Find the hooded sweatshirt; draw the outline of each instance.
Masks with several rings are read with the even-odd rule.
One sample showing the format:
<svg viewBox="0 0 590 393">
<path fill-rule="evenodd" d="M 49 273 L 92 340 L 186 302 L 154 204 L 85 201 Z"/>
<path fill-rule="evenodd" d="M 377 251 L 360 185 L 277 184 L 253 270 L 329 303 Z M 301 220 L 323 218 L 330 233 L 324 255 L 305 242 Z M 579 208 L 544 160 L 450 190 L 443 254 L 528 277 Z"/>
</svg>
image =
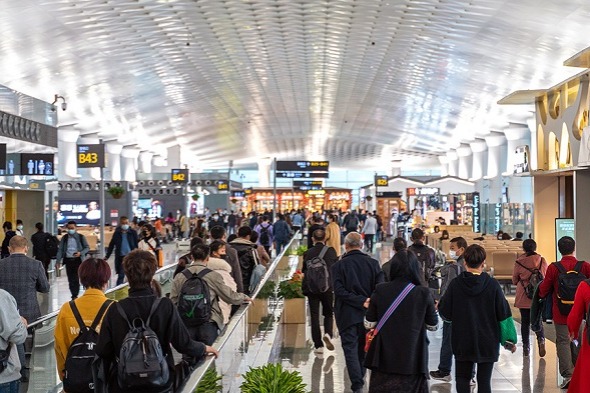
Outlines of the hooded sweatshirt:
<svg viewBox="0 0 590 393">
<path fill-rule="evenodd" d="M 449 286 L 440 301 L 438 309 L 441 316 L 444 320 L 452 322 L 453 329 L 451 338 L 453 353 L 458 361 L 469 361 L 477 363 L 497 362 L 499 355 L 500 342 L 507 339 L 516 344 L 516 335 L 509 305 L 498 282 L 484 272 L 478 275 L 468 272 L 463 272 L 450 282 Z M 504 324 L 511 328 L 509 337 L 501 337 L 501 328 Z"/>
</svg>

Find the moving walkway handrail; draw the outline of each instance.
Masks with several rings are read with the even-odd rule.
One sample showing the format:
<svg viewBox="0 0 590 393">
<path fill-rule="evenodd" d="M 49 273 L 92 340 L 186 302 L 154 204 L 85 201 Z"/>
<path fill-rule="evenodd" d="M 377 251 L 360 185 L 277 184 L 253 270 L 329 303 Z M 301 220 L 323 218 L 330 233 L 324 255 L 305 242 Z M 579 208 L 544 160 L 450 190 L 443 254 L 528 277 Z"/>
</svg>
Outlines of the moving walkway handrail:
<svg viewBox="0 0 590 393">
<path fill-rule="evenodd" d="M 252 303 L 248 303 L 242 305 L 232 317 L 226 327 L 224 334 L 219 336 L 212 346 L 220 352 L 226 344 L 232 334 L 238 326 L 244 315 Z M 194 370 L 186 380 L 181 390 L 182 393 L 193 393 L 207 371 L 212 365 L 216 358 L 210 356 Z M 282 251 L 274 260 L 263 277 L 251 298 L 255 300 L 262 288 L 269 279 L 279 263 L 281 259 L 290 248 L 292 244 L 297 238 L 300 232 L 297 231 Z"/>
</svg>

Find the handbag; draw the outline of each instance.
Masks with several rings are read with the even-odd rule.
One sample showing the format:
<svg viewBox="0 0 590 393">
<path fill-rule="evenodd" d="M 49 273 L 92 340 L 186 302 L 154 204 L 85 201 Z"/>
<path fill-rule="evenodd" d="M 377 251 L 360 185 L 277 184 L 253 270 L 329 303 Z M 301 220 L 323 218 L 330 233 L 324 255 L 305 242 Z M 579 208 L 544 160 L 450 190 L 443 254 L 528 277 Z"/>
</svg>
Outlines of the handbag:
<svg viewBox="0 0 590 393">
<path fill-rule="evenodd" d="M 369 330 L 366 334 L 364 351 L 368 352 L 372 342 L 375 337 L 386 322 L 396 309 L 415 286 L 413 283 L 409 283 L 402 291 L 392 303 L 380 320 L 376 327 Z"/>
</svg>

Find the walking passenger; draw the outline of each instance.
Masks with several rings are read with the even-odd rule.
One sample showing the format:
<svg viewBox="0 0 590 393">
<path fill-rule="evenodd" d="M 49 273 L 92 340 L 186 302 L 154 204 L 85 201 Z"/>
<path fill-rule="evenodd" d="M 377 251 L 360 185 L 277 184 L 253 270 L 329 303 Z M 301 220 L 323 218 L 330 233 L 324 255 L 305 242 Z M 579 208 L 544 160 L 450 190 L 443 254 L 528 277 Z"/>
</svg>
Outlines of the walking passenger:
<svg viewBox="0 0 590 393">
<path fill-rule="evenodd" d="M 373 246 L 376 233 L 378 229 L 378 225 L 377 220 L 373 217 L 371 213 L 367 212 L 363 225 L 361 232 L 364 234 L 364 238 L 365 250 L 369 253 L 373 253 Z"/>
<path fill-rule="evenodd" d="M 340 227 L 338 223 L 338 217 L 334 214 L 329 214 L 327 218 L 328 224 L 325 229 L 326 235 L 326 239 L 325 241 L 327 246 L 334 248 L 338 257 L 342 254 L 341 245 L 341 232 Z"/>
<path fill-rule="evenodd" d="M 587 280 L 580 284 L 576 292 L 573 307 L 567 319 L 568 330 L 573 345 L 579 348 L 579 352 L 570 384 L 567 393 L 586 393 L 590 391 L 590 381 L 588 378 L 588 370 L 590 370 L 590 345 L 588 325 L 586 322 L 581 338 L 579 335 L 580 327 L 584 318 L 588 318 L 587 313 L 590 307 L 590 281 Z"/>
<path fill-rule="evenodd" d="M 51 261 L 51 256 L 49 251 L 48 246 L 50 239 L 54 239 L 51 234 L 43 231 L 44 227 L 42 223 L 38 222 L 35 226 L 38 231 L 31 236 L 31 242 L 33 246 L 33 257 L 38 260 L 42 263 L 46 273 L 46 276 L 48 276 L 48 271 Z"/>
<path fill-rule="evenodd" d="M 20 361 L 18 350 L 14 347 L 22 346 L 26 340 L 27 336 L 27 320 L 20 315 L 16 301 L 13 296 L 3 289 L 0 289 L 0 325 L 3 329 L 0 329 L 0 343 L 7 353 L 6 365 L 0 376 L 0 392 L 17 393 L 20 391 L 21 369 L 24 365 Z"/>
<path fill-rule="evenodd" d="M 120 285 L 124 283 L 125 276 L 122 264 L 124 257 L 134 250 L 138 248 L 138 236 L 136 231 L 129 227 L 129 219 L 123 215 L 120 219 L 120 224 L 116 229 L 110 242 L 105 257 L 107 261 L 115 248 L 115 270 L 117 277 L 116 285 Z"/>
<path fill-rule="evenodd" d="M 16 236 L 16 232 L 12 230 L 12 223 L 8 221 L 6 221 L 3 225 L 3 229 L 5 236 L 2 243 L 1 247 L 0 258 L 5 258 L 9 256 L 10 254 L 9 248 L 9 243 L 10 239 L 14 236 Z"/>
<path fill-rule="evenodd" d="M 56 259 L 56 265 L 63 261 L 65 266 L 68 279 L 70 292 L 73 300 L 77 298 L 80 290 L 80 284 L 78 276 L 78 269 L 89 250 L 89 245 L 84 235 L 80 234 L 76 231 L 76 221 L 69 221 L 66 226 L 68 232 L 61 238 Z"/>
<path fill-rule="evenodd" d="M 411 236 L 412 244 L 407 248 L 417 256 L 423 275 L 424 285 L 428 285 L 429 282 L 436 264 L 436 255 L 435 250 L 425 244 L 425 235 L 422 229 L 417 228 L 412 231 Z"/>
<path fill-rule="evenodd" d="M 394 256 L 399 252 L 408 250 L 407 249 L 407 243 L 405 239 L 401 237 L 398 237 L 393 240 L 393 246 Z M 384 273 L 384 275 L 385 281 L 389 281 L 391 264 L 393 259 L 393 257 L 387 262 L 386 262 L 382 265 L 382 269 Z"/>
<path fill-rule="evenodd" d="M 263 215 L 261 223 L 255 226 L 254 231 L 258 233 L 258 239 L 257 244 L 263 246 L 269 256 L 271 252 L 270 250 L 273 242 L 273 225 L 269 221 L 269 216 Z"/>
<path fill-rule="evenodd" d="M 285 216 L 282 214 L 278 214 L 278 221 L 273 224 L 273 232 L 275 244 L 276 252 L 278 256 L 282 251 L 285 246 L 286 247 L 289 242 L 291 235 L 291 230 L 288 224 L 285 220 Z"/>
<path fill-rule="evenodd" d="M 340 335 L 348 372 L 354 393 L 359 393 L 363 391 L 365 372 L 364 362 L 365 354 L 364 350 L 365 338 L 364 318 L 366 310 L 369 306 L 370 298 L 377 284 L 384 282 L 383 272 L 379 266 L 379 262 L 361 251 L 363 244 L 360 234 L 356 232 L 351 232 L 345 238 L 344 244 L 346 252 L 339 261 L 334 264 L 331 272 L 335 298 L 335 316 Z"/>
</svg>

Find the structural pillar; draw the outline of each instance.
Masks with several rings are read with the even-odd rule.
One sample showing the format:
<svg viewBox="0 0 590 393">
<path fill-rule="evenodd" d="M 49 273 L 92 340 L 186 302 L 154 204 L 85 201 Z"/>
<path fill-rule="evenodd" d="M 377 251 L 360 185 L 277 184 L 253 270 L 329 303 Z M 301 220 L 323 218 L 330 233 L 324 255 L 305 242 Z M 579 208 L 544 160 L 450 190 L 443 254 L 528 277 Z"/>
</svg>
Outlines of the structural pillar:
<svg viewBox="0 0 590 393">
<path fill-rule="evenodd" d="M 58 131 L 58 176 L 59 180 L 70 180 L 78 178 L 76 154 L 76 144 L 80 134 L 80 132 L 68 127 L 66 128 L 60 127 Z"/>
<path fill-rule="evenodd" d="M 449 162 L 447 155 L 441 155 L 443 156 L 438 156 L 439 161 L 441 165 L 441 177 L 445 177 L 449 175 L 449 169 L 448 171 L 449 165 L 448 166 Z"/>
<path fill-rule="evenodd" d="M 130 182 L 136 182 L 137 160 L 140 153 L 139 149 L 127 147 L 122 149 L 121 156 L 121 160 L 122 180 Z"/>
<path fill-rule="evenodd" d="M 152 173 L 152 160 L 154 156 L 154 154 L 150 152 L 146 151 L 144 151 L 139 153 L 139 170 L 144 173 Z"/>
<path fill-rule="evenodd" d="M 108 174 L 105 176 L 108 180 L 115 181 L 121 181 L 121 159 L 122 145 L 115 143 L 110 142 L 105 145 L 106 154 L 107 158 L 107 170 Z"/>
<path fill-rule="evenodd" d="M 475 181 L 483 178 L 484 174 L 484 170 L 486 170 L 486 160 L 487 156 L 486 155 L 487 145 L 485 140 L 477 140 L 474 142 L 470 143 L 470 145 L 473 157 L 472 158 L 472 171 L 470 180 Z"/>
<path fill-rule="evenodd" d="M 516 159 L 515 151 L 518 146 L 525 145 L 530 145 L 531 140 L 530 139 L 531 134 L 529 128 L 525 125 L 519 125 L 512 125 L 503 131 L 507 140 L 507 162 L 506 175 L 512 175 L 513 173 L 516 162 L 515 157 Z"/>
<path fill-rule="evenodd" d="M 270 188 L 270 181 L 271 159 L 262 159 L 258 161 L 258 172 L 259 182 L 258 186 L 264 188 Z"/>
<path fill-rule="evenodd" d="M 486 178 L 495 178 L 505 172 L 506 168 L 505 147 L 505 143 L 506 139 L 504 135 L 499 133 L 494 133 L 484 138 L 488 147 L 488 161 Z"/>
<path fill-rule="evenodd" d="M 448 160 L 448 176 L 452 176 L 454 177 L 458 176 L 458 156 L 456 151 L 450 151 L 446 153 L 446 156 Z"/>
<path fill-rule="evenodd" d="M 456 149 L 458 160 L 458 177 L 466 180 L 471 177 L 472 165 L 472 153 L 471 148 L 467 145 L 463 145 Z"/>
</svg>

